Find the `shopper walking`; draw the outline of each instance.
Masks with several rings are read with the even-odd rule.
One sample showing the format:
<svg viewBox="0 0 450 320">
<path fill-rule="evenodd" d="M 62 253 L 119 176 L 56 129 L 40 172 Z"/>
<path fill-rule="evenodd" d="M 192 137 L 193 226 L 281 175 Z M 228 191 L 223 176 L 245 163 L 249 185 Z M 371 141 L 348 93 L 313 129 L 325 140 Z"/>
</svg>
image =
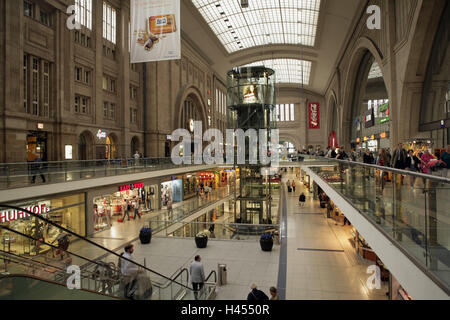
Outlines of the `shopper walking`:
<svg viewBox="0 0 450 320">
<path fill-rule="evenodd" d="M 434 157 L 431 153 L 429 149 L 426 149 L 420 159 L 421 161 L 421 166 L 422 172 L 426 174 L 430 174 L 430 170 L 429 165 L 430 160 L 434 159 Z"/>
<path fill-rule="evenodd" d="M 130 221 L 130 212 L 132 211 L 133 207 L 131 201 L 132 200 L 128 200 L 126 209 L 124 213 L 124 215 L 122 219 L 123 222 L 125 222 L 125 217 L 128 217 L 128 221 Z"/>
<path fill-rule="evenodd" d="M 141 217 L 139 213 L 140 204 L 139 203 L 136 198 L 136 200 L 134 202 L 134 220 L 136 220 L 137 216 L 140 220 L 141 218 Z"/>
<path fill-rule="evenodd" d="M 168 203 L 167 204 L 168 215 L 169 219 L 173 219 L 173 210 L 172 199 L 169 199 Z"/>
<path fill-rule="evenodd" d="M 407 152 L 403 148 L 403 144 L 401 143 L 399 143 L 397 148 L 394 151 L 392 157 L 391 163 L 391 167 L 398 169 L 402 169 L 402 170 L 406 168 L 406 164 Z"/>
<path fill-rule="evenodd" d="M 34 184 L 36 180 L 36 176 L 39 175 L 40 175 L 41 178 L 43 183 L 47 182 L 46 181 L 45 177 L 42 172 L 42 159 L 39 157 L 37 157 L 34 162 L 35 163 L 31 164 L 31 169 L 33 176 L 32 174 L 32 179 L 31 183 Z"/>
<path fill-rule="evenodd" d="M 252 284 L 251 288 L 251 292 L 248 295 L 247 300 L 250 301 L 262 301 L 269 300 L 269 297 L 262 291 L 257 289 L 257 288 L 256 284 Z"/>
<path fill-rule="evenodd" d="M 275 301 L 279 300 L 279 297 L 277 293 L 277 289 L 275 287 L 271 287 L 270 289 L 270 293 L 271 297 L 270 300 L 275 300 Z"/>
<path fill-rule="evenodd" d="M 343 160 L 348 160 L 349 158 L 346 152 L 345 153 L 345 149 L 344 147 L 340 147 L 338 153 L 336 157 L 336 159 Z"/>
<path fill-rule="evenodd" d="M 406 159 L 406 170 L 414 172 L 418 172 L 420 171 L 419 167 L 420 163 L 420 159 L 416 156 L 414 154 L 413 150 L 409 150 L 408 153 L 408 155 Z M 413 187 L 415 182 L 416 177 L 411 175 L 409 177 L 410 182 L 410 186 Z"/>
<path fill-rule="evenodd" d="M 301 207 L 304 207 L 306 201 L 306 197 L 304 193 L 302 193 L 299 197 L 299 202 Z"/>
<path fill-rule="evenodd" d="M 194 292 L 195 299 L 198 300 L 198 292 L 201 291 L 204 285 L 205 279 L 204 269 L 202 264 L 201 262 L 201 258 L 198 254 L 195 258 L 194 262 L 190 265 L 190 272 L 191 280 Z"/>
<path fill-rule="evenodd" d="M 369 149 L 366 149 L 364 154 L 363 157 L 363 163 L 368 164 L 373 164 L 374 162 L 374 158 Z"/>
<path fill-rule="evenodd" d="M 446 151 L 441 155 L 441 161 L 443 161 L 446 165 L 446 166 L 443 170 L 444 174 L 442 176 L 450 179 L 450 145 L 447 145 Z"/>
<path fill-rule="evenodd" d="M 296 184 L 294 180 L 292 183 L 292 188 L 295 195 L 296 189 Z"/>
</svg>

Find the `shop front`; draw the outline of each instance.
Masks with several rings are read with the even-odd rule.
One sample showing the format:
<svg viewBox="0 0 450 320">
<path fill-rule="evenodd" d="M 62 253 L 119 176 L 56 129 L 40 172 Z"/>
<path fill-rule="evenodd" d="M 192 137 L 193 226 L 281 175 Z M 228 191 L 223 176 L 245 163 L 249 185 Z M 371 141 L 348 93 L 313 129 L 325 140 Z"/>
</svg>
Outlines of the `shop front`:
<svg viewBox="0 0 450 320">
<path fill-rule="evenodd" d="M 186 200 L 196 196 L 196 189 L 198 185 L 198 177 L 196 173 L 190 173 L 192 174 L 187 174 L 183 176 L 183 192 L 184 200 Z"/>
<path fill-rule="evenodd" d="M 167 205 L 171 200 L 173 204 L 174 203 L 181 202 L 183 201 L 183 181 L 182 177 L 172 177 L 172 180 L 163 182 L 161 184 L 161 203 L 163 207 L 167 206 Z"/>
<path fill-rule="evenodd" d="M 37 218 L 19 210 L 5 209 L 0 212 L 0 225 L 19 232 L 25 236 L 18 235 L 10 231 L 0 229 L 0 244 L 3 251 L 21 255 L 36 255 L 43 254 L 50 250 L 50 247 L 42 244 L 44 242 L 53 244 L 61 233 L 61 230 Z M 86 236 L 86 212 L 85 208 L 86 202 L 84 193 L 79 194 L 55 196 L 18 202 L 10 205 L 25 209 L 32 212 L 82 236 Z M 42 241 L 36 241 L 26 237 L 37 239 L 42 239 Z"/>
<path fill-rule="evenodd" d="M 214 172 L 199 172 L 198 175 L 199 186 L 202 188 L 202 187 L 206 186 L 206 185 L 215 189 L 220 185 L 220 179 L 219 175 Z"/>
<path fill-rule="evenodd" d="M 219 180 L 219 186 L 222 187 L 229 185 L 232 185 L 236 179 L 236 173 L 234 169 L 223 169 L 225 170 L 221 170 L 218 172 Z"/>
<path fill-rule="evenodd" d="M 94 233 L 108 229 L 114 225 L 114 223 L 121 222 L 124 220 L 125 214 L 129 203 L 133 206 L 133 212 L 129 213 L 130 218 L 134 218 L 134 210 L 137 208 L 140 215 L 146 214 L 158 208 L 157 197 L 157 185 L 147 185 L 143 182 L 136 182 L 117 186 L 117 191 L 115 192 L 93 197 L 93 213 Z"/>
</svg>

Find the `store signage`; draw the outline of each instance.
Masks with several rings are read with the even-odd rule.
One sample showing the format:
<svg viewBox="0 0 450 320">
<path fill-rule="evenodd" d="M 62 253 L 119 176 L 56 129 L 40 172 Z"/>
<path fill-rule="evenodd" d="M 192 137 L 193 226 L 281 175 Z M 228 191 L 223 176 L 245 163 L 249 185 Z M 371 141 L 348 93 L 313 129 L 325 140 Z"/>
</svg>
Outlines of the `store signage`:
<svg viewBox="0 0 450 320">
<path fill-rule="evenodd" d="M 44 124 L 43 123 L 39 123 L 38 122 L 37 127 L 39 130 L 43 130 L 44 128 Z"/>
<path fill-rule="evenodd" d="M 386 132 L 384 132 L 380 134 L 380 138 L 384 139 L 388 137 L 387 136 Z"/>
<path fill-rule="evenodd" d="M 72 160 L 73 158 L 73 149 L 72 145 L 65 145 L 65 159 L 68 160 Z"/>
<path fill-rule="evenodd" d="M 388 111 L 389 105 L 389 103 L 388 103 L 381 105 L 378 109 L 379 112 L 384 112 Z"/>
<path fill-rule="evenodd" d="M 4 223 L 14 221 L 19 219 L 26 218 L 30 216 L 29 214 L 20 210 L 11 209 L 9 210 L 0 211 L 0 223 Z M 40 215 L 44 213 L 46 213 L 50 211 L 50 202 L 48 201 L 44 201 L 46 202 L 41 202 L 37 204 L 29 206 L 25 208 L 24 209 L 29 211 L 35 214 Z"/>
<path fill-rule="evenodd" d="M 127 191 L 132 190 L 139 189 L 144 187 L 144 183 L 135 183 L 133 184 L 123 185 L 119 187 L 119 189 L 122 193 L 122 191 Z"/>
<path fill-rule="evenodd" d="M 390 121 L 390 117 L 387 117 L 379 120 L 379 124 L 383 124 L 389 122 Z"/>
<path fill-rule="evenodd" d="M 374 109 L 369 109 L 365 115 L 365 128 L 369 128 L 374 126 L 375 124 L 374 113 Z"/>
<path fill-rule="evenodd" d="M 107 133 L 105 131 L 99 130 L 98 131 L 98 132 L 96 136 L 99 138 L 97 139 L 105 139 L 107 137 Z"/>
<path fill-rule="evenodd" d="M 319 103 L 309 103 L 309 129 L 320 129 L 320 107 Z"/>
</svg>

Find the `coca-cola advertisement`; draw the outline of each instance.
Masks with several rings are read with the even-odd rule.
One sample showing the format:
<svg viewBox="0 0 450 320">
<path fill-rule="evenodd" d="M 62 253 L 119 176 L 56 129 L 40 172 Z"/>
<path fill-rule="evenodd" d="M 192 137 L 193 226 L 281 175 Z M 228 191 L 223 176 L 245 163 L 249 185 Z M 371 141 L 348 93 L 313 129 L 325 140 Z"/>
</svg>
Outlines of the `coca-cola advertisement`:
<svg viewBox="0 0 450 320">
<path fill-rule="evenodd" d="M 309 103 L 309 129 L 320 129 L 320 107 L 319 103 Z"/>
</svg>

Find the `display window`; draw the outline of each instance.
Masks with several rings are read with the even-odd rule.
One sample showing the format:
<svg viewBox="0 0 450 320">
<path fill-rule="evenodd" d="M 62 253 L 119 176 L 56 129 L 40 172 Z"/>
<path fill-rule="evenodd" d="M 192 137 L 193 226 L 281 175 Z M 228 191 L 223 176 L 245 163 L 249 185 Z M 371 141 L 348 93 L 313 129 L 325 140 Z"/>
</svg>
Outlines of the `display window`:
<svg viewBox="0 0 450 320">
<path fill-rule="evenodd" d="M 183 175 L 183 192 L 184 200 L 191 198 L 195 196 L 196 196 L 196 190 L 198 183 L 198 178 L 196 174 L 191 174 L 187 175 Z"/>
<path fill-rule="evenodd" d="M 143 183 L 135 183 L 126 185 L 119 186 L 119 191 L 112 194 L 100 196 L 93 199 L 93 211 L 94 231 L 97 232 L 111 228 L 116 223 L 122 222 L 126 217 L 130 218 L 134 218 L 137 208 L 137 214 L 143 215 L 156 209 L 157 205 L 156 198 L 157 185 L 147 186 Z"/>
<path fill-rule="evenodd" d="M 170 201 L 173 203 L 182 202 L 183 200 L 183 180 L 181 179 L 176 179 L 178 180 L 174 180 L 161 183 L 161 202 L 163 207 L 166 207 Z"/>
<path fill-rule="evenodd" d="M 17 231 L 34 239 L 42 239 L 42 241 L 36 241 L 0 228 L 0 238 L 3 251 L 16 254 L 35 255 L 44 254 L 50 250 L 50 246 L 42 245 L 43 242 L 54 244 L 62 232 L 61 230 L 37 218 L 19 210 L 8 209 L 0 211 L 0 224 L 13 230 Z M 85 193 L 73 195 L 52 197 L 48 199 L 39 199 L 21 202 L 12 204 L 13 206 L 23 208 L 43 217 L 69 230 L 82 236 L 86 236 L 86 230 Z"/>
</svg>

